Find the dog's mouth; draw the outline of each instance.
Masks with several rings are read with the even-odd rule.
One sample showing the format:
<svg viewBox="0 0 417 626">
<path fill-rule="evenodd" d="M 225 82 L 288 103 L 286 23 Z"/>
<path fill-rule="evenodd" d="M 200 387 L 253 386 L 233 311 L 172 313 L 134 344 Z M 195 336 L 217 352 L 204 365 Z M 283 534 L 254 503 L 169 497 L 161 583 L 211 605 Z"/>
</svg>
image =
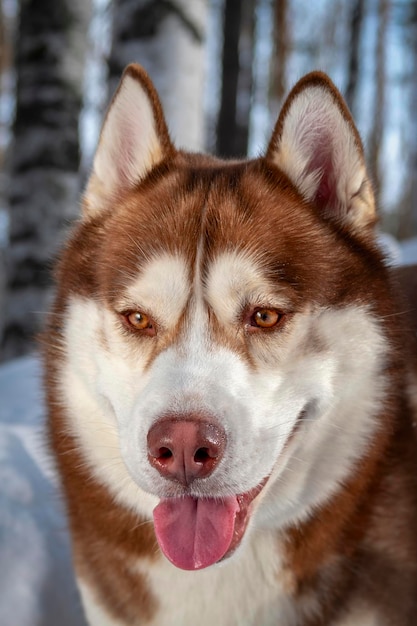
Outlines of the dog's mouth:
<svg viewBox="0 0 417 626">
<path fill-rule="evenodd" d="M 265 478 L 259 485 L 246 493 L 221 499 L 213 498 L 195 498 L 191 496 L 163 498 L 153 511 L 155 531 L 160 548 L 167 558 L 177 567 L 186 570 L 196 570 L 205 568 L 231 555 L 241 542 L 247 527 L 251 512 L 253 501 L 262 490 L 267 480 Z"/>
</svg>

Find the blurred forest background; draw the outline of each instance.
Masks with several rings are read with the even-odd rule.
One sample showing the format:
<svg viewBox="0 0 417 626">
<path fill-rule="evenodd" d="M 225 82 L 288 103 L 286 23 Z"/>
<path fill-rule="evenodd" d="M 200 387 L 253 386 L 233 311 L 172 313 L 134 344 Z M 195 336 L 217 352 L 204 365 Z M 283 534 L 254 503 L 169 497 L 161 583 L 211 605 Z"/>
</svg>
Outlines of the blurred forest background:
<svg viewBox="0 0 417 626">
<path fill-rule="evenodd" d="M 173 139 L 183 148 L 212 151 L 223 156 L 255 156 L 262 151 L 287 91 L 302 74 L 317 68 L 328 72 L 345 96 L 363 137 L 381 212 L 381 229 L 400 241 L 417 235 L 417 0 L 190 0 L 0 0 L 0 361 L 34 350 L 33 336 L 39 329 L 51 295 L 50 268 L 69 227 L 79 213 L 79 195 L 89 169 L 103 113 L 125 65 L 135 60 L 146 67 L 160 93 Z"/>
</svg>

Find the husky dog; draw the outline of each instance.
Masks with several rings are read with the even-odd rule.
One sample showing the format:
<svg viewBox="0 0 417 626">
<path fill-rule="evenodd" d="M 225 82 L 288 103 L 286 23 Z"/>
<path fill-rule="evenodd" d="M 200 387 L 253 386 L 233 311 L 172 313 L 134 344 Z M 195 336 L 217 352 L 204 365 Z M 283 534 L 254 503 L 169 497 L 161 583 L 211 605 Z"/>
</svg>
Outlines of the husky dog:
<svg viewBox="0 0 417 626">
<path fill-rule="evenodd" d="M 365 166 L 361 140 L 341 95 L 326 75 L 315 71 L 297 82 L 285 103 L 264 156 L 252 160 L 228 161 L 175 149 L 171 141 L 158 96 L 148 76 L 138 64 L 127 67 L 106 117 L 83 202 L 83 211 L 58 264 L 56 299 L 45 334 L 46 386 L 50 418 L 50 438 L 62 480 L 72 536 L 75 570 L 88 622 L 94 626 L 415 626 L 417 622 L 417 456 L 414 352 L 405 303 L 376 243 L 374 195 Z"/>
</svg>

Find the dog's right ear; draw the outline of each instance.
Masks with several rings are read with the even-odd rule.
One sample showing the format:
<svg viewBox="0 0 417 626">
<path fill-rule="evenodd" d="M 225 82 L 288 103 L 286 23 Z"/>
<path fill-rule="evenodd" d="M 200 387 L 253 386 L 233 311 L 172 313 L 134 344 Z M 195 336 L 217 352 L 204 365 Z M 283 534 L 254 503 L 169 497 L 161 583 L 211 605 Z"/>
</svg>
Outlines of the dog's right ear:
<svg viewBox="0 0 417 626">
<path fill-rule="evenodd" d="M 152 82 L 143 68 L 136 64 L 131 64 L 125 70 L 117 90 L 109 107 L 102 129 L 98 146 L 93 163 L 93 169 L 84 196 L 85 213 L 90 216 L 110 207 L 120 194 L 134 188 L 157 165 L 165 159 L 174 154 L 175 150 L 171 142 L 160 101 Z"/>
</svg>

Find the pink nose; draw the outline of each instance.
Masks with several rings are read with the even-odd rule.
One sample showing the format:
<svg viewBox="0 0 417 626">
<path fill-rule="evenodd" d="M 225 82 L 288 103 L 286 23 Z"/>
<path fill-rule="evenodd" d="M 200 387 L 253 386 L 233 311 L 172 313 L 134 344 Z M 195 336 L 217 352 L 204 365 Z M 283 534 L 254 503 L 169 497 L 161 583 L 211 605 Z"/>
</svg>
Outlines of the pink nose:
<svg viewBox="0 0 417 626">
<path fill-rule="evenodd" d="M 209 476 L 223 456 L 226 440 L 226 433 L 220 425 L 191 418 L 187 419 L 168 418 L 160 420 L 153 425 L 149 431 L 147 439 L 148 445 L 148 458 L 150 463 L 163 477 L 177 481 L 186 486 L 190 484 L 197 478 L 203 478 Z"/>
</svg>

